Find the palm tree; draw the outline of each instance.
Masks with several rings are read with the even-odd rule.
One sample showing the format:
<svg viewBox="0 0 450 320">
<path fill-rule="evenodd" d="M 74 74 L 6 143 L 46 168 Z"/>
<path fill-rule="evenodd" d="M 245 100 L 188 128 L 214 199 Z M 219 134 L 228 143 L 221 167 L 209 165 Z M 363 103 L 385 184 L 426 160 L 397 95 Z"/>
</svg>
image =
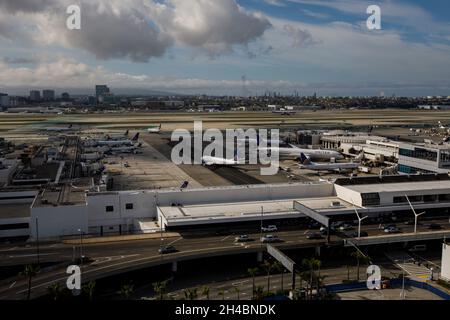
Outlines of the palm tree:
<svg viewBox="0 0 450 320">
<path fill-rule="evenodd" d="M 224 299 L 224 291 L 223 289 L 219 290 L 218 295 L 219 296 L 221 296 L 223 301 Z"/>
<path fill-rule="evenodd" d="M 153 288 L 158 297 L 159 300 L 163 300 L 165 291 L 166 291 L 167 285 L 167 281 L 163 281 L 159 282 L 156 282 L 152 284 L 153 286 Z"/>
<path fill-rule="evenodd" d="M 277 260 L 274 264 L 274 268 L 276 272 L 280 272 L 281 274 L 281 291 L 284 292 L 284 270 L 285 270 L 283 265 L 278 261 Z"/>
<path fill-rule="evenodd" d="M 255 297 L 255 277 L 257 274 L 259 269 L 257 268 L 249 268 L 248 270 L 247 268 L 247 272 L 252 278 L 252 299 L 256 298 Z"/>
<path fill-rule="evenodd" d="M 258 286 L 255 290 L 255 299 L 258 300 L 262 300 L 264 295 L 264 287 L 262 286 Z"/>
<path fill-rule="evenodd" d="M 267 274 L 267 294 L 269 294 L 270 290 L 270 276 L 272 269 L 273 271 L 274 264 L 269 261 L 265 260 L 262 266 L 264 270 Z"/>
<path fill-rule="evenodd" d="M 28 300 L 30 300 L 31 293 L 31 289 L 32 279 L 40 270 L 40 268 L 37 264 L 36 266 L 31 264 L 27 265 L 26 265 L 25 269 L 19 274 L 28 278 L 27 301 Z"/>
<path fill-rule="evenodd" d="M 195 289 L 188 289 L 184 290 L 184 294 L 186 299 L 189 300 L 194 300 L 198 297 L 197 288 L 193 288 Z"/>
<path fill-rule="evenodd" d="M 237 294 L 237 300 L 240 300 L 240 290 L 238 286 L 235 286 L 234 289 Z"/>
<path fill-rule="evenodd" d="M 303 281 L 305 281 L 308 285 L 309 278 L 310 280 L 309 272 L 297 272 L 297 274 L 300 278 L 300 283 L 298 291 L 300 294 L 303 288 Z M 305 293 L 307 299 L 307 289 L 309 288 L 306 288 Z"/>
<path fill-rule="evenodd" d="M 358 250 L 355 251 L 350 255 L 355 258 L 356 258 L 357 262 L 357 281 L 360 281 L 360 264 L 361 262 L 365 264 L 369 262 L 370 260 L 370 258 Z"/>
<path fill-rule="evenodd" d="M 208 301 L 209 299 L 210 301 L 210 289 L 209 287 L 205 285 L 204 287 L 203 285 L 201 292 L 202 290 L 202 295 L 204 295 Z"/>
<path fill-rule="evenodd" d="M 58 300 L 62 297 L 64 288 L 62 286 L 59 282 L 54 282 L 56 283 L 51 284 L 47 289 L 50 295 L 51 297 L 52 295 L 53 300 L 57 301 Z"/>
<path fill-rule="evenodd" d="M 310 275 L 309 283 L 309 287 L 310 293 L 309 295 L 311 299 L 312 297 L 313 283 L 314 271 L 315 269 L 320 267 L 321 263 L 320 260 L 313 258 L 309 258 L 311 259 L 303 259 L 303 262 L 302 260 L 303 265 L 309 268 L 309 277 Z"/>
<path fill-rule="evenodd" d="M 89 301 L 91 301 L 93 300 L 93 296 L 95 291 L 96 282 L 94 281 L 90 281 L 89 283 L 84 286 L 83 287 L 83 291 L 88 295 L 89 299 Z"/>
<path fill-rule="evenodd" d="M 131 296 L 134 291 L 134 286 L 131 282 L 127 284 L 125 284 L 123 285 L 120 290 L 120 295 L 126 300 L 128 300 L 130 296 Z"/>
</svg>

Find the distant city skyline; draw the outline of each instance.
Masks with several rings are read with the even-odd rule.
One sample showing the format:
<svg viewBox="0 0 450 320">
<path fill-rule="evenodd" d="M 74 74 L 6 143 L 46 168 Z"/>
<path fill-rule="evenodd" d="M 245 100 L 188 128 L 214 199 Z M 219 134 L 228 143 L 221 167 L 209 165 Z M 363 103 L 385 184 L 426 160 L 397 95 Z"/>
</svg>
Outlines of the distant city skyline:
<svg viewBox="0 0 450 320">
<path fill-rule="evenodd" d="M 67 92 L 74 94 L 95 94 L 95 84 L 107 84 L 113 92 L 127 93 L 156 91 L 178 94 L 240 95 L 262 95 L 266 91 L 290 94 L 329 96 L 379 96 L 382 91 L 385 96 L 407 96 L 450 95 L 450 3 L 442 1 L 375 1 L 382 9 L 382 31 L 369 31 L 366 27 L 366 8 L 375 2 L 362 0 L 185 0 L 77 1 L 82 11 L 82 30 L 70 30 L 66 28 L 66 7 L 74 1 L 66 0 L 3 0 L 0 4 L 0 91 L 15 95 L 25 95 L 31 90 L 53 89 L 58 93 Z"/>
</svg>

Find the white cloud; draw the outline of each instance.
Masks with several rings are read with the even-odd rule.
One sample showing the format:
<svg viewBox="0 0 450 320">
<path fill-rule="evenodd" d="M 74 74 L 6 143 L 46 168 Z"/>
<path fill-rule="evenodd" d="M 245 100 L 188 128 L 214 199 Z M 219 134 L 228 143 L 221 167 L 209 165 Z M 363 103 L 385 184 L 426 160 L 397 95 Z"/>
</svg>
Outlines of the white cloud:
<svg viewBox="0 0 450 320">
<path fill-rule="evenodd" d="M 270 26 L 270 22 L 264 17 L 256 13 L 247 12 L 233 0 L 167 0 L 163 2 L 136 0 L 123 1 L 117 0 L 80 0 L 82 25 L 82 30 L 68 30 L 65 26 L 66 15 L 65 8 L 74 1 L 68 0 L 39 0 L 39 4 L 32 0 L 4 0 L 0 5 L 0 9 L 4 9 L 4 17 L 9 18 L 0 20 L 0 36 L 10 39 L 19 39 L 27 37 L 27 42 L 33 41 L 37 44 L 56 44 L 89 52 L 99 59 L 126 59 L 136 62 L 145 62 L 154 57 L 161 57 L 176 42 L 206 51 L 214 55 L 230 53 L 236 45 L 245 45 L 261 36 Z"/>
</svg>

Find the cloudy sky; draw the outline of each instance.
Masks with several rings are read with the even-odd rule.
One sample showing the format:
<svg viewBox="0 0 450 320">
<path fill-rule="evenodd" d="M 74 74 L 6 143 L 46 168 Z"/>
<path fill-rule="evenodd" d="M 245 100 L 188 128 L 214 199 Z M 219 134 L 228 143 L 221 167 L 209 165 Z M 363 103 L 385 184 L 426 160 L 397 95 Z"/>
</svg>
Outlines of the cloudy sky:
<svg viewBox="0 0 450 320">
<path fill-rule="evenodd" d="M 131 88 L 183 93 L 230 94 L 262 94 L 266 91 L 289 93 L 329 95 L 377 95 L 382 91 L 387 95 L 450 95 L 450 2 L 441 0 L 380 1 L 352 0 L 0 0 L 0 91 L 14 93 L 26 92 L 31 88 L 52 88 L 77 92 L 91 93 L 95 84 L 105 83 L 117 91 Z M 367 7 L 372 4 L 380 5 L 382 12 L 382 31 L 369 31 L 366 26 Z M 81 30 L 67 30 L 66 25 L 66 9 L 71 3 L 81 6 Z"/>
</svg>

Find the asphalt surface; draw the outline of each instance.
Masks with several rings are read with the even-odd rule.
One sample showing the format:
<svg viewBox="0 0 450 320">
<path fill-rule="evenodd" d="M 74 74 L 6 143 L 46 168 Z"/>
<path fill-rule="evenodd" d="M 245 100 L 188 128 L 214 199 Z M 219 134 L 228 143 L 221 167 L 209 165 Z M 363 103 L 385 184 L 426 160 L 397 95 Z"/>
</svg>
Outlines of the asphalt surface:
<svg viewBox="0 0 450 320">
<path fill-rule="evenodd" d="M 174 238 L 131 241 L 83 245 L 83 255 L 94 261 L 82 267 L 82 281 L 84 282 L 138 269 L 179 261 L 208 257 L 233 254 L 257 252 L 264 249 L 259 240 L 260 232 L 246 232 L 254 241 L 243 243 L 235 243 L 233 235 L 194 237 L 196 236 Z M 36 262 L 36 246 L 28 244 L 20 245 L 1 245 L 0 250 L 0 266 L 12 266 L 23 265 Z M 58 243 L 40 244 L 40 262 L 64 262 L 68 264 L 75 258 L 80 258 L 80 247 Z M 36 297 L 46 293 L 48 286 L 55 282 L 65 282 L 67 278 L 66 267 L 59 267 L 55 266 L 54 269 L 41 271 L 33 280 L 32 287 L 32 297 Z M 282 249 L 307 247 L 311 247 L 325 243 L 326 239 L 310 240 L 305 237 L 312 230 L 292 230 L 272 233 L 283 239 L 282 243 L 276 245 Z M 26 294 L 27 284 L 25 278 L 15 277 L 0 281 L 0 300 L 9 299 L 23 299 Z M 446 230 L 450 230 L 450 225 L 446 219 L 438 221 L 427 221 L 418 227 L 418 232 L 429 231 L 428 227 L 430 223 L 439 222 Z M 161 255 L 157 252 L 162 242 L 165 245 L 174 245 L 179 251 L 173 254 Z M 362 226 L 362 230 L 368 232 L 370 236 L 385 234 L 377 225 Z M 413 227 L 397 223 L 404 233 L 413 231 Z M 342 239 L 337 236 L 331 236 L 331 242 L 337 243 Z"/>
</svg>

